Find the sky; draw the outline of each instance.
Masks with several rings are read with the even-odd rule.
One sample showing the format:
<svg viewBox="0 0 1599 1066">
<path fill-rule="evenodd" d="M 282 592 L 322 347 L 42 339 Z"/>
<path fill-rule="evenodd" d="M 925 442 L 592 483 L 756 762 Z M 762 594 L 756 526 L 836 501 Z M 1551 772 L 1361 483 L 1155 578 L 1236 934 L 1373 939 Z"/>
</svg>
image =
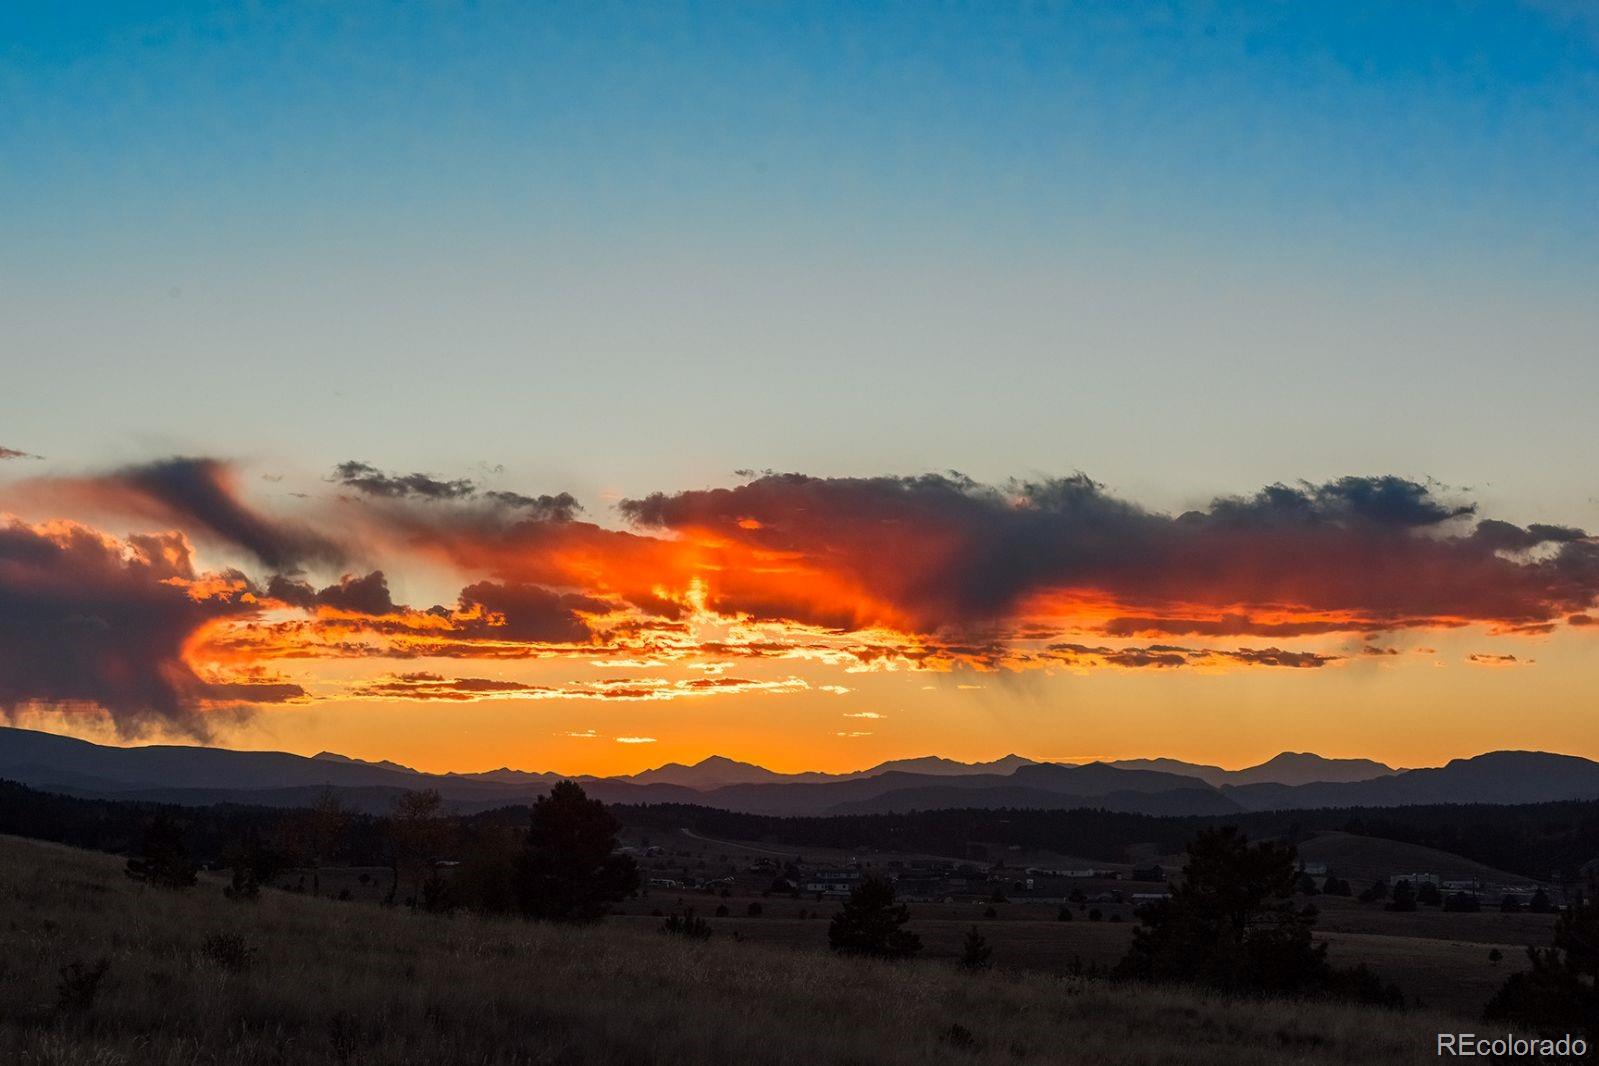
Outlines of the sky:
<svg viewBox="0 0 1599 1066">
<path fill-rule="evenodd" d="M 1094 758 L 1166 755 L 1241 766 L 1290 748 L 1422 766 L 1501 747 L 1595 755 L 1599 486 L 1593 467 L 1599 338 L 1599 18 L 1586 3 L 1226 4 L 318 5 L 22 4 L 0 9 L 0 678 L 0 709 L 14 723 L 120 743 L 175 741 L 395 759 L 427 769 L 529 768 L 615 773 L 718 753 L 786 769 L 845 770 L 900 756 Z"/>
</svg>

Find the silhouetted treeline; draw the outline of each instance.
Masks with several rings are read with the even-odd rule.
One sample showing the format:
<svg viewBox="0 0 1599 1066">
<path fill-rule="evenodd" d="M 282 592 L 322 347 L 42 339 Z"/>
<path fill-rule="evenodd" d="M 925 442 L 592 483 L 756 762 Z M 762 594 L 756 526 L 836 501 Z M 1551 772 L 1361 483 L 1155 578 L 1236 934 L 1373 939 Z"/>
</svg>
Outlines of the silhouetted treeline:
<svg viewBox="0 0 1599 1066">
<path fill-rule="evenodd" d="M 1152 844 L 1167 854 L 1184 850 L 1203 829 L 1234 825 L 1256 839 L 1279 838 L 1296 845 L 1315 832 L 1338 830 L 1436 848 L 1528 877 L 1569 881 L 1599 850 L 1599 801 L 1567 801 L 1519 806 L 1451 805 L 1268 812 L 1202 817 L 1163 817 L 1098 810 L 949 809 L 899 814 L 785 817 L 737 813 L 690 805 L 660 804 L 609 808 L 624 825 L 664 834 L 686 827 L 709 837 L 768 843 L 800 853 L 809 848 L 875 848 L 984 859 L 979 849 L 1020 845 L 1109 862 L 1123 861 L 1130 844 Z M 218 865 L 237 841 L 251 837 L 274 847 L 297 846 L 314 833 L 301 832 L 306 810 L 224 804 L 201 807 L 70 797 L 0 781 L 0 832 L 123 854 L 134 853 L 149 822 L 166 811 L 181 831 L 189 852 L 206 865 Z M 337 838 L 326 846 L 349 866 L 388 866 L 393 860 L 390 818 L 350 811 L 339 822 Z M 504 846 L 505 832 L 527 828 L 530 808 L 520 805 L 450 819 L 450 840 L 443 850 L 481 852 Z M 286 866 L 304 860 L 288 854 Z"/>
<path fill-rule="evenodd" d="M 973 846 L 1040 848 L 1107 862 L 1124 861 L 1129 844 L 1152 844 L 1165 853 L 1182 852 L 1203 830 L 1233 825 L 1256 839 L 1277 837 L 1296 845 L 1317 831 L 1342 831 L 1435 848 L 1511 872 L 1539 879 L 1570 880 L 1599 850 L 1599 801 L 1567 801 L 1528 805 L 1447 805 L 1256 812 L 1220 816 L 1164 817 L 1099 810 L 951 809 L 895 814 L 788 817 L 745 814 L 687 805 L 620 806 L 613 808 L 625 825 L 664 831 L 684 826 L 709 837 L 768 843 L 793 848 L 870 848 L 980 858 Z"/>
</svg>

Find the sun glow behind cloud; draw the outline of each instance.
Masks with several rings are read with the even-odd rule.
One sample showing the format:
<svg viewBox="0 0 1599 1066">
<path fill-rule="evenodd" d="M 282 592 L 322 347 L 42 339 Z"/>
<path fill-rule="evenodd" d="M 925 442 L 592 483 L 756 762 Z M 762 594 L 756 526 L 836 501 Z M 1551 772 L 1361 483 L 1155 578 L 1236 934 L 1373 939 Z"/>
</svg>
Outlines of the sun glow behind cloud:
<svg viewBox="0 0 1599 1066">
<path fill-rule="evenodd" d="M 469 479 L 387 474 L 365 463 L 339 464 L 329 492 L 282 516 L 246 501 L 236 470 L 218 461 L 182 459 L 72 479 L 37 478 L 12 485 L 3 499 L 46 516 L 11 520 L 3 536 L 10 611 L 0 622 L 33 657 L 4 660 L 2 699 L 8 707 L 72 707 L 109 715 L 122 735 L 210 735 L 216 723 L 263 705 L 500 705 L 560 701 L 602 706 L 725 702 L 754 710 L 765 699 L 853 698 L 863 677 L 901 673 L 950 678 L 952 691 L 986 695 L 994 680 L 1124 673 L 1211 676 L 1261 671 L 1325 675 L 1396 659 L 1411 633 L 1522 640 L 1582 632 L 1599 592 L 1599 543 L 1580 530 L 1554 525 L 1517 526 L 1480 516 L 1457 493 L 1397 478 L 1348 478 L 1320 485 L 1276 486 L 1175 517 L 1145 510 L 1080 477 L 988 487 L 956 476 L 838 479 L 766 474 L 730 488 L 622 500 L 616 525 L 587 520 L 577 499 L 483 489 Z M 415 571 L 455 580 L 453 601 L 425 606 L 396 601 L 388 575 Z M 1529 665 L 1527 654 L 1475 647 L 1461 659 L 1472 665 Z M 71 518 L 135 521 L 154 531 L 116 538 Z M 39 645 L 70 619 L 84 619 L 60 648 Z M 200 557 L 242 555 L 240 567 L 199 568 Z M 67 655 L 76 668 L 55 673 L 28 666 Z M 878 732 L 833 730 L 837 738 L 866 739 Z M 886 720 L 884 712 L 863 709 L 845 717 Z"/>
</svg>

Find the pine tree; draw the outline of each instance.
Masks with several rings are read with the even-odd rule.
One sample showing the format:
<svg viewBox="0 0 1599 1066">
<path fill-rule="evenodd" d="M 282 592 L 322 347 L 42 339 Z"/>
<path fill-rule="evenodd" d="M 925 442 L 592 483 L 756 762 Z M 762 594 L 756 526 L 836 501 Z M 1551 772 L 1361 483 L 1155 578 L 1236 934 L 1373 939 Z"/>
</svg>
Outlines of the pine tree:
<svg viewBox="0 0 1599 1066">
<path fill-rule="evenodd" d="M 620 825 L 600 801 L 588 798 L 581 786 L 571 781 L 561 781 L 535 803 L 526 846 L 518 864 L 516 883 L 519 907 L 526 916 L 541 920 L 581 922 L 599 920 L 612 905 L 638 889 L 640 880 L 636 864 L 630 857 L 616 854 L 616 835 Z"/>
<path fill-rule="evenodd" d="M 907 957 L 921 950 L 922 945 L 919 936 L 902 928 L 909 919 L 907 906 L 896 903 L 894 887 L 887 881 L 872 876 L 857 884 L 840 911 L 830 922 L 829 945 L 839 953 L 891 958 Z"/>
<path fill-rule="evenodd" d="M 146 830 L 140 846 L 140 854 L 128 860 L 125 873 L 132 879 L 166 888 L 185 888 L 195 884 L 198 865 L 190 858 L 180 830 L 169 815 L 164 811 L 159 813 Z"/>
<path fill-rule="evenodd" d="M 1599 1039 L 1599 897 L 1579 901 L 1562 913 L 1556 923 L 1552 946 L 1546 949 L 1528 948 L 1531 970 L 1512 974 L 1486 1008 L 1485 1019 L 1521 1025 L 1543 1033 L 1583 1032 L 1588 1039 Z"/>
<path fill-rule="evenodd" d="M 962 952 L 959 964 L 964 970 L 975 971 L 986 969 L 990 966 L 992 950 L 985 938 L 974 925 L 968 931 L 963 939 Z"/>
</svg>

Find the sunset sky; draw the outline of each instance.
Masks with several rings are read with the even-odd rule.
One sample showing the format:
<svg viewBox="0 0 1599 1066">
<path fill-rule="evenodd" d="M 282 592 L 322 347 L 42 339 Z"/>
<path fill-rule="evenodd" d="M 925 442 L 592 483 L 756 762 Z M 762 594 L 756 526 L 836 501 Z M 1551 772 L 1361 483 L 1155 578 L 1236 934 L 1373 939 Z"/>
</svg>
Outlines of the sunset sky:
<svg viewBox="0 0 1599 1066">
<path fill-rule="evenodd" d="M 903 756 L 1177 757 L 1242 766 L 1288 748 L 1422 766 L 1501 747 L 1599 755 L 1599 419 L 1599 16 L 1590 4 L 1551 1 L 1468 5 L 774 5 L 329 6 L 4 5 L 0 25 L 0 710 L 12 723 L 120 743 L 172 741 L 392 759 L 429 770 L 513 767 L 613 774 L 718 753 L 786 770 L 845 770 Z"/>
</svg>

